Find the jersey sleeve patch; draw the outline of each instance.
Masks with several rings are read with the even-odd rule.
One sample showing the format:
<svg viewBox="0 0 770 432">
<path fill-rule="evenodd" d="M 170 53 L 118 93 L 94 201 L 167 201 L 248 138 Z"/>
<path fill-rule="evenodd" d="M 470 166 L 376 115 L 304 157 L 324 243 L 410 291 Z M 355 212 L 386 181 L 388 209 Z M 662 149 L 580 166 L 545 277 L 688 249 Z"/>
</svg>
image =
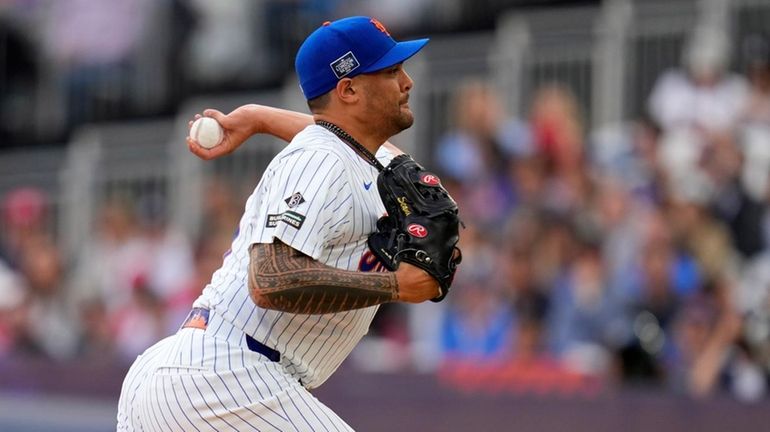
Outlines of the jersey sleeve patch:
<svg viewBox="0 0 770 432">
<path fill-rule="evenodd" d="M 284 199 L 284 203 L 285 201 L 289 209 L 291 209 L 305 202 L 304 198 L 300 192 L 296 192 L 292 195 Z"/>
<path fill-rule="evenodd" d="M 250 239 L 251 243 L 268 243 L 277 240 L 315 259 L 319 258 L 330 246 L 330 241 L 350 228 L 342 222 L 351 219 L 352 201 L 352 191 L 349 184 L 343 161 L 334 153 L 319 149 L 311 148 L 294 152 L 281 159 L 274 160 L 265 183 L 265 189 L 261 196 L 254 217 L 255 230 Z"/>
<path fill-rule="evenodd" d="M 273 228 L 277 226 L 279 222 L 283 222 L 292 227 L 296 229 L 300 229 L 305 221 L 305 216 L 293 211 L 288 211 L 278 214 L 271 214 L 267 215 L 266 222 L 265 226 L 269 228 Z"/>
</svg>

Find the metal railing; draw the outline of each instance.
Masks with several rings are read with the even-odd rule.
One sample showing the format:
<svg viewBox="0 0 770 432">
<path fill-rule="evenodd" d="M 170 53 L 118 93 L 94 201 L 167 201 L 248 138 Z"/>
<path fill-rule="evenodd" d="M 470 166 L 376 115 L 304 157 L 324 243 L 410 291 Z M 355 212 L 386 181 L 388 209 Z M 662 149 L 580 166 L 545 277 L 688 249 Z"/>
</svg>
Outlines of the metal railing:
<svg viewBox="0 0 770 432">
<path fill-rule="evenodd" d="M 501 17 L 495 32 L 434 37 L 428 49 L 406 65 L 416 84 L 411 103 L 418 119 L 413 129 L 396 138 L 397 144 L 428 163 L 433 146 L 452 121 L 449 107 L 456 89 L 466 80 L 477 79 L 494 84 L 510 114 L 526 118 L 533 93 L 539 86 L 556 80 L 572 90 L 584 115 L 586 126 L 594 128 L 636 117 L 644 113 L 649 92 L 662 71 L 679 65 L 683 46 L 693 28 L 706 22 L 730 29 L 735 42 L 753 33 L 770 33 L 770 0 L 606 0 L 599 6 L 510 13 Z M 268 92 L 189 100 L 172 120 L 85 127 L 72 138 L 65 158 L 51 157 L 64 163 L 40 174 L 57 200 L 59 222 L 54 223 L 68 250 L 74 252 L 92 232 L 94 214 L 104 200 L 120 192 L 134 197 L 151 192 L 168 197 L 172 220 L 192 235 L 199 226 L 203 179 L 209 176 L 223 177 L 234 183 L 255 185 L 268 161 L 284 144 L 265 137 L 255 137 L 235 154 L 210 163 L 202 163 L 183 148 L 189 118 L 204 107 L 216 107 L 225 112 L 243 103 L 253 102 L 306 110 L 297 91 L 295 78 L 288 78 L 286 88 Z M 152 86 L 164 83 L 163 71 L 152 66 L 158 55 L 147 54 L 141 62 L 139 81 L 146 83 L 134 96 L 138 105 L 154 106 L 162 90 Z M 18 173 L 0 164 L 0 193 L 19 181 Z M 55 124 L 60 115 L 52 107 L 37 114 L 36 122 Z M 44 80 L 40 92 L 45 92 L 51 81 Z M 13 157 L 3 154 L 3 163 Z M 19 164 L 33 164 L 30 158 Z M 51 187 L 61 181 L 59 190 Z"/>
<path fill-rule="evenodd" d="M 408 73 L 414 78 L 415 86 L 410 101 L 414 111 L 416 120 L 413 130 L 406 131 L 397 138 L 397 144 L 404 150 L 429 163 L 431 151 L 442 133 L 452 124 L 452 104 L 455 91 L 465 81 L 473 79 L 488 80 L 492 73 L 488 59 L 493 47 L 493 34 L 487 33 L 476 34 L 433 39 L 424 53 L 410 60 L 406 66 Z"/>
<path fill-rule="evenodd" d="M 33 150 L 7 152 L 0 155 L 0 240 L 9 238 L 11 227 L 2 220 L 7 211 L 5 198 L 11 193 L 22 188 L 32 188 L 42 192 L 44 199 L 44 212 L 41 228 L 55 236 L 61 232 L 59 221 L 61 212 L 64 208 L 61 193 L 62 185 L 58 176 L 62 168 L 65 151 L 63 146 L 54 146 Z"/>
<path fill-rule="evenodd" d="M 206 178 L 216 177 L 224 181 L 238 191 L 243 184 L 255 186 L 269 161 L 286 144 L 267 136 L 255 136 L 249 139 L 233 154 L 208 162 L 204 162 L 188 152 L 185 145 L 185 139 L 188 130 L 187 123 L 196 114 L 207 108 L 215 108 L 226 113 L 239 106 L 249 103 L 256 103 L 274 106 L 285 106 L 283 94 L 279 91 L 203 98 L 188 101 L 176 117 L 172 134 L 167 142 L 171 177 L 170 181 L 171 199 L 171 220 L 191 237 L 197 236 L 201 222 L 202 214 L 202 201 Z M 239 196 L 244 201 L 247 196 Z"/>
<path fill-rule="evenodd" d="M 136 202 L 152 194 L 159 194 L 168 200 L 170 179 L 168 146 L 171 124 L 167 119 L 132 123 L 119 123 L 88 126 L 80 130 L 69 144 L 67 155 L 61 170 L 62 198 L 62 210 L 60 214 L 61 244 L 64 251 L 76 256 L 95 233 L 97 213 L 104 203 L 114 199 Z"/>
</svg>

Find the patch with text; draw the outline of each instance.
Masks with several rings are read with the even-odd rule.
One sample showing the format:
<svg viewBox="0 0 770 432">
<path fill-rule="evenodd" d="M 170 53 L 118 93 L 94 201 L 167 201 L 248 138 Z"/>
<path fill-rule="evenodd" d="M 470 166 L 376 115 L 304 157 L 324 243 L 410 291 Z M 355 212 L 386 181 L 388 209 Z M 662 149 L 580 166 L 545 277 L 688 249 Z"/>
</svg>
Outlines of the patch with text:
<svg viewBox="0 0 770 432">
<path fill-rule="evenodd" d="M 336 77 L 340 79 L 346 76 L 358 68 L 360 64 L 352 52 L 353 51 L 348 51 L 348 52 L 330 64 L 331 67 Z"/>
<path fill-rule="evenodd" d="M 295 212 L 291 211 L 287 211 L 280 214 L 269 214 L 267 218 L 266 227 L 271 228 L 276 227 L 279 222 L 283 222 L 297 229 L 300 229 L 305 220 L 305 216 Z"/>
</svg>

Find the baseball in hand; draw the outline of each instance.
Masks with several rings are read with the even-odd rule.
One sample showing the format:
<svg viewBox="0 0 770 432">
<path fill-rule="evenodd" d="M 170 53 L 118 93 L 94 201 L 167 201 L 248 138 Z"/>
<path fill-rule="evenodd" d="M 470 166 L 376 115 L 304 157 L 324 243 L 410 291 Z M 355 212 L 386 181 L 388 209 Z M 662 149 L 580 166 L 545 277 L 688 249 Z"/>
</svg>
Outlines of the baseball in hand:
<svg viewBox="0 0 770 432">
<path fill-rule="evenodd" d="M 216 120 L 210 117 L 202 117 L 196 120 L 195 120 L 190 129 L 190 137 L 197 141 L 202 147 L 209 148 L 214 147 L 220 143 L 223 137 L 224 133 L 222 128 Z"/>
</svg>

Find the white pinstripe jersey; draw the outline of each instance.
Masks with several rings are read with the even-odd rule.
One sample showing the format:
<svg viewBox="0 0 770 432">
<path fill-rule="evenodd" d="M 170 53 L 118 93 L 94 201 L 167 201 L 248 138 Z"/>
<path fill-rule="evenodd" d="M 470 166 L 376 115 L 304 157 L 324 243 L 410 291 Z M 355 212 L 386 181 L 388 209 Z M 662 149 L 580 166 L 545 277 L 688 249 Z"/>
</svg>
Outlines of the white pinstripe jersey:
<svg viewBox="0 0 770 432">
<path fill-rule="evenodd" d="M 289 145 L 273 159 L 248 201 L 230 252 L 226 256 L 223 264 L 194 306 L 209 308 L 238 329 L 280 352 L 283 366 L 308 388 L 315 388 L 330 376 L 367 332 L 377 307 L 320 315 L 300 315 L 259 308 L 249 297 L 247 282 L 250 245 L 254 243 L 271 243 L 276 239 L 329 266 L 347 270 L 371 270 L 372 258 L 366 244 L 368 235 L 375 230 L 375 222 L 385 211 L 376 187 L 378 171 L 335 135 L 320 126 L 311 125 L 297 135 Z M 394 155 L 381 147 L 376 156 L 386 166 Z"/>
</svg>

